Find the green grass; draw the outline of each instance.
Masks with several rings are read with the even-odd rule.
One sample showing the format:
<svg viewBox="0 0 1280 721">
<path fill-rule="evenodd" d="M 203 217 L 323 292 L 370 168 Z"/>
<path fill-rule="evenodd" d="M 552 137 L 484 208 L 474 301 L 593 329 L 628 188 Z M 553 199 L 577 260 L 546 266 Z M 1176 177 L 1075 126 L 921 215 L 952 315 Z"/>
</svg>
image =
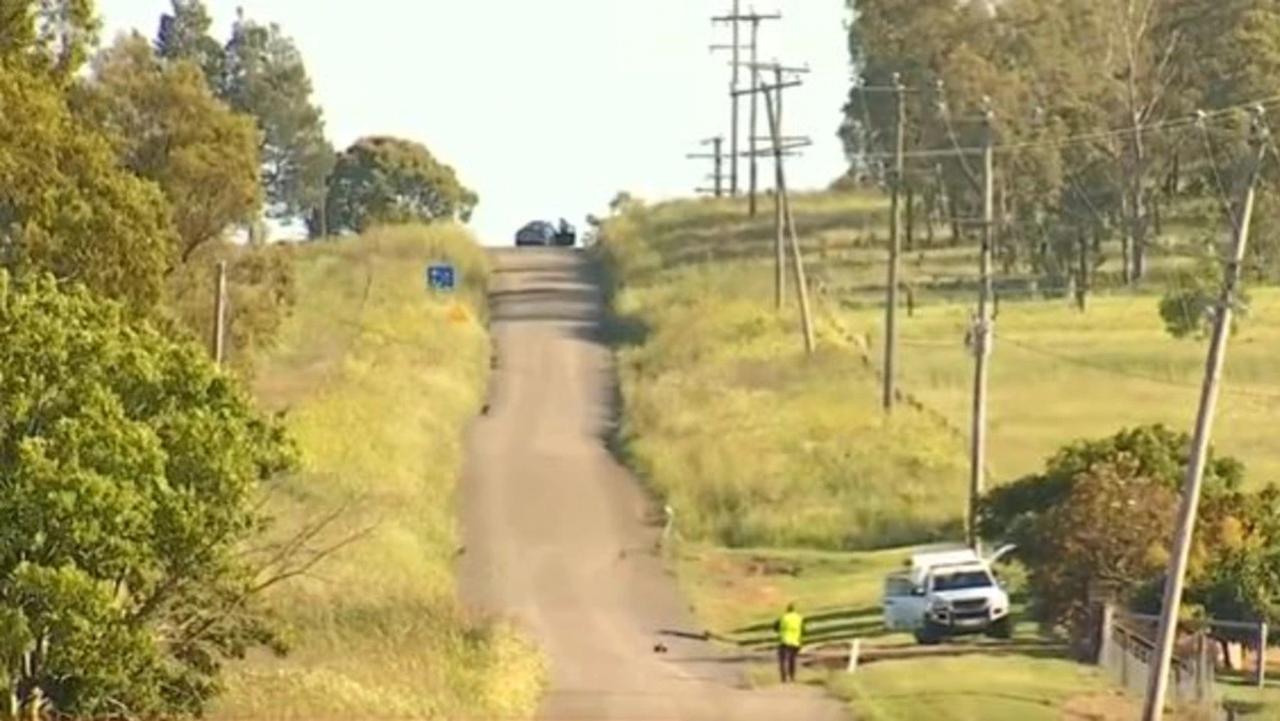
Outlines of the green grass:
<svg viewBox="0 0 1280 721">
<path fill-rule="evenodd" d="M 1134 702 L 1110 692 L 1093 671 L 1064 659 L 1029 659 L 1018 655 L 998 656 L 968 656 L 928 658 L 898 663 L 911 668 L 895 668 L 892 662 L 872 664 L 855 674 L 845 675 L 832 681 L 832 691 L 849 700 L 860 721 L 904 721 L 927 718 L 939 721 L 1057 721 L 1064 718 L 1121 720 L 1135 718 L 1138 708 Z"/>
<path fill-rule="evenodd" d="M 1062 642 L 1037 635 L 1034 624 L 1020 623 L 1013 642 L 967 641 L 930 648 L 919 648 L 908 635 L 883 631 L 879 606 L 883 576 L 901 567 L 908 554 L 902 550 L 850 553 L 753 549 L 738 551 L 685 545 L 675 557 L 685 589 L 696 613 L 716 637 L 760 651 L 760 658 L 749 675 L 759 683 L 774 683 L 774 672 L 767 653 L 771 636 L 769 625 L 788 602 L 795 602 L 810 620 L 809 655 L 827 661 L 808 668 L 800 680 L 823 685 L 848 703 L 858 721 L 905 721 L 924 718 L 952 721 L 1086 718 L 1123 720 L 1134 717 L 1135 703 L 1115 692 L 1096 671 L 1067 659 Z M 848 640 L 861 638 L 863 663 L 853 675 L 843 671 Z"/>
<path fill-rule="evenodd" d="M 1204 341 L 1173 339 L 1164 331 L 1153 295 L 1120 295 L 1095 298 L 1087 313 L 1079 313 L 1062 302 L 1005 303 L 1000 312 L 990 378 L 990 471 L 999 482 L 1039 470 L 1047 457 L 1070 440 L 1107 436 L 1125 427 L 1158 422 L 1189 432 L 1196 412 L 1206 353 Z M 1275 354 L 1280 345 L 1280 288 L 1254 289 L 1250 315 L 1231 342 L 1214 437 L 1216 448 L 1245 462 L 1250 483 L 1280 482 L 1280 445 L 1275 442 L 1273 423 L 1280 409 L 1280 367 Z M 945 416 L 958 428 L 969 422 L 972 359 L 962 344 L 970 308 L 953 304 L 926 306 L 902 323 L 902 386 Z M 868 336 L 873 346 L 879 347 L 883 324 L 880 311 L 851 311 L 845 315 L 850 327 Z"/>
<path fill-rule="evenodd" d="M 483 323 L 488 260 L 464 230 L 442 226 L 381 229 L 357 239 L 304 246 L 295 252 L 300 294 L 297 311 L 285 327 L 281 346 L 261 363 L 255 390 L 266 407 L 287 411 L 288 425 L 303 454 L 303 470 L 273 489 L 272 509 L 284 534 L 336 512 L 338 518 L 316 541 L 317 548 L 359 536 L 305 576 L 275 589 L 270 599 L 292 631 L 296 647 L 286 659 L 256 656 L 234 667 L 228 694 L 215 715 L 224 718 L 321 719 L 358 718 L 517 718 L 530 716 L 542 690 L 544 673 L 538 653 L 506 621 L 468 617 L 455 599 L 453 567 L 457 546 L 453 498 L 462 459 L 461 432 L 482 402 L 488 373 L 489 343 Z M 466 286 L 455 297 L 431 296 L 424 290 L 423 271 L 428 262 L 447 258 L 459 267 Z"/>
</svg>

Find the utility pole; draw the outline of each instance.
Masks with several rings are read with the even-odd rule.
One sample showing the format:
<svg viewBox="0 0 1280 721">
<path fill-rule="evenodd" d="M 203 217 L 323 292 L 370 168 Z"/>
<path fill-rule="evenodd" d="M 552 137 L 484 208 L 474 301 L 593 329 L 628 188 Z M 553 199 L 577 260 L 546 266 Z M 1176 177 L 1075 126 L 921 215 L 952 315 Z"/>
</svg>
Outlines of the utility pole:
<svg viewBox="0 0 1280 721">
<path fill-rule="evenodd" d="M 905 145 L 906 113 L 903 87 L 899 73 L 894 73 L 893 80 L 896 103 L 896 132 L 894 166 L 891 182 L 891 207 L 886 309 L 883 404 L 886 413 L 892 412 L 895 402 L 896 380 L 896 354 L 898 342 L 897 313 L 898 308 L 902 215 L 900 197 L 905 177 Z"/>
<path fill-rule="evenodd" d="M 1187 564 L 1191 547 L 1212 430 L 1235 304 L 1248 242 L 1257 184 L 1268 147 L 1268 133 L 1260 106 L 1255 111 L 1253 131 L 1254 151 L 1251 167 L 1244 187 L 1238 218 L 1232 217 L 1232 247 L 1225 272 L 1206 364 L 1205 375 L 1194 432 L 1194 438 L 1179 510 L 1177 529 L 1166 577 L 1160 621 L 1154 646 L 1155 657 L 1151 664 L 1143 715 L 1143 721 L 1162 721 Z"/>
<path fill-rule="evenodd" d="M 795 154 L 795 150 L 812 144 L 812 140 L 804 136 L 783 136 L 781 132 L 783 113 L 783 91 L 787 88 L 798 87 L 802 84 L 797 80 L 782 82 L 781 73 L 803 74 L 808 72 L 808 68 L 786 68 L 776 63 L 769 64 L 753 63 L 748 65 L 754 76 L 751 90 L 739 91 L 740 94 L 764 95 L 769 115 L 770 133 L 767 139 L 770 144 L 770 154 L 774 156 L 775 164 L 774 215 L 775 243 L 775 307 L 780 310 L 785 303 L 786 283 L 786 241 L 789 212 L 789 198 L 785 191 L 785 178 L 778 179 L 783 174 L 781 158 Z M 773 71 L 777 80 L 776 85 L 767 87 L 761 85 L 758 76 L 761 71 Z M 753 142 L 759 138 L 752 136 Z"/>
<path fill-rule="evenodd" d="M 689 154 L 685 158 L 692 159 L 709 159 L 713 161 L 713 173 L 709 177 L 713 182 L 713 188 L 700 187 L 695 190 L 700 193 L 711 193 L 717 198 L 723 197 L 723 181 L 724 177 L 723 168 L 724 161 L 723 146 L 723 135 L 702 140 L 701 145 L 713 145 L 713 153 Z"/>
<path fill-rule="evenodd" d="M 227 276 L 227 261 L 219 261 L 216 269 L 213 333 L 211 340 L 211 354 L 216 364 L 223 365 L 225 358 L 225 348 Z"/>
<path fill-rule="evenodd" d="M 757 145 L 758 136 L 759 74 L 753 68 L 759 64 L 759 33 L 761 22 L 768 20 L 779 20 L 783 17 L 780 13 L 760 14 L 753 11 L 746 17 L 752 24 L 750 47 L 750 61 L 752 68 L 752 88 L 749 127 L 750 137 L 749 144 L 751 155 L 749 173 L 749 216 L 754 217 L 757 213 L 757 198 L 759 190 L 758 158 Z"/>
<path fill-rule="evenodd" d="M 730 172 L 731 186 L 731 193 L 735 198 L 738 194 L 738 176 L 739 132 L 740 128 L 739 117 L 739 100 L 736 92 L 739 88 L 740 34 L 739 16 L 740 12 L 740 0 L 733 0 L 732 41 L 733 45 L 732 56 L 733 62 L 731 86 L 731 121 L 732 125 L 731 142 L 731 151 L 732 159 Z"/>
<path fill-rule="evenodd" d="M 730 46 L 713 46 L 712 50 L 729 49 L 732 55 L 730 94 L 731 125 L 730 140 L 730 194 L 736 197 L 738 193 L 739 117 L 739 97 L 740 53 L 742 48 L 740 40 L 740 24 L 741 20 L 740 5 L 741 0 L 733 0 L 731 15 L 712 17 L 713 23 L 729 23 L 732 30 L 732 42 Z"/>
<path fill-rule="evenodd" d="M 763 21 L 782 19 L 780 14 L 741 13 L 740 0 L 733 0 L 731 15 L 713 17 L 713 23 L 730 23 L 732 30 L 732 45 L 712 45 L 713 50 L 730 50 L 732 54 L 732 72 L 730 92 L 731 99 L 730 168 L 730 179 L 731 195 L 737 196 L 740 188 L 738 160 L 742 154 L 739 141 L 740 123 L 740 97 L 743 93 L 740 87 L 741 50 L 746 49 L 750 51 L 751 65 L 755 65 L 758 59 L 759 27 Z M 756 211 L 757 173 L 757 148 L 755 141 L 758 112 L 758 77 L 753 71 L 751 91 L 752 100 L 750 108 L 749 171 L 751 187 L 749 202 L 750 213 L 754 216 Z M 743 22 L 752 24 L 750 44 L 744 46 L 741 42 L 741 26 Z"/>
<path fill-rule="evenodd" d="M 992 260 L 994 236 L 994 113 L 988 106 L 984 114 L 984 134 L 982 146 L 983 166 L 982 188 L 983 196 L 983 230 L 980 257 L 980 284 L 978 309 L 972 332 L 975 367 L 972 416 L 970 486 L 967 530 L 968 544 L 977 551 L 981 547 L 977 528 L 978 504 L 985 486 L 988 373 L 989 360 L 994 332 L 991 305 L 993 295 Z"/>
<path fill-rule="evenodd" d="M 797 233 L 790 205 L 786 182 L 783 137 L 781 127 L 781 97 L 785 88 L 799 86 L 799 81 L 783 82 L 783 73 L 789 71 L 780 65 L 771 65 L 775 79 L 773 86 L 762 86 L 771 134 L 775 163 L 776 196 L 778 205 L 774 216 L 784 219 L 790 239 L 791 252 L 798 298 L 801 312 L 802 328 L 806 353 L 812 355 L 816 349 L 816 339 L 808 291 L 807 279 Z M 775 94 L 779 101 L 775 110 Z M 803 72 L 798 69 L 789 72 Z"/>
<path fill-rule="evenodd" d="M 759 73 L 754 69 L 758 61 L 759 32 L 761 17 L 752 12 L 751 27 L 750 56 L 752 86 L 749 125 L 749 147 L 750 151 L 749 166 L 749 195 L 748 204 L 750 217 L 755 217 L 757 210 L 758 176 L 758 163 L 756 138 L 758 129 L 759 81 Z"/>
</svg>

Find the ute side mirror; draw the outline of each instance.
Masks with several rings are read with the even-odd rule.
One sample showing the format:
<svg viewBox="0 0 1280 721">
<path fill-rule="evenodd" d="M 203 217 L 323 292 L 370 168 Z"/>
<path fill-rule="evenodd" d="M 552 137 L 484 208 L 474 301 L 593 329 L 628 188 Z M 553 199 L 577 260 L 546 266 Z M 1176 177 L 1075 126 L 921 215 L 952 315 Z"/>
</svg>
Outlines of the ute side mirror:
<svg viewBox="0 0 1280 721">
<path fill-rule="evenodd" d="M 922 597 L 926 595 L 924 587 L 920 586 L 916 586 L 911 589 L 910 595 L 917 597 Z"/>
</svg>

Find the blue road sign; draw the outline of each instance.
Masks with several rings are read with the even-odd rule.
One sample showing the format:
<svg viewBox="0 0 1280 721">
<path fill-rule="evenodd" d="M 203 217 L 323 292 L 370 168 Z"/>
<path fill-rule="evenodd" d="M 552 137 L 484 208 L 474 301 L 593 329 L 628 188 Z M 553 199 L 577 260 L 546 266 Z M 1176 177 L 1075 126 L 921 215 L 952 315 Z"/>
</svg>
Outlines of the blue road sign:
<svg viewBox="0 0 1280 721">
<path fill-rule="evenodd" d="M 427 272 L 427 282 L 428 288 L 434 291 L 453 291 L 456 287 L 456 274 L 455 269 L 452 265 L 444 264 L 436 264 L 428 267 Z"/>
</svg>

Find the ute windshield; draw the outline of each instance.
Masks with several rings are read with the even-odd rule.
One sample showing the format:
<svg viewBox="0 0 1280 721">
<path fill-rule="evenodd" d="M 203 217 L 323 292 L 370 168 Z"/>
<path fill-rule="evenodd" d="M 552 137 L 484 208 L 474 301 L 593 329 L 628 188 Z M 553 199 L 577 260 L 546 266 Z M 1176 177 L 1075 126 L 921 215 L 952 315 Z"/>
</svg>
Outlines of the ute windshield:
<svg viewBox="0 0 1280 721">
<path fill-rule="evenodd" d="M 933 587 L 934 591 L 952 591 L 994 587 L 994 583 L 986 570 L 974 569 L 968 570 L 948 572 L 935 575 Z"/>
</svg>

